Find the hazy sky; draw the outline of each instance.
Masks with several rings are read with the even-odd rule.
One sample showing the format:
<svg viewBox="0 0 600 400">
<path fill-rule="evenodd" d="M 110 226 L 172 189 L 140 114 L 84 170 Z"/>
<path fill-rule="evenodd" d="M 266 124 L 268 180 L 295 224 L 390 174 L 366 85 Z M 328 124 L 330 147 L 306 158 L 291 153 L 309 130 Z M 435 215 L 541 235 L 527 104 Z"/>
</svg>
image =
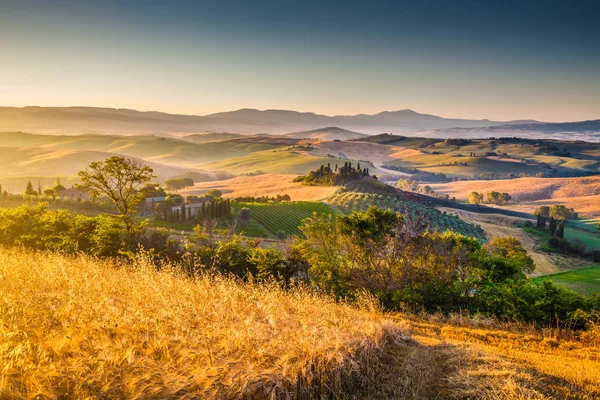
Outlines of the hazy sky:
<svg viewBox="0 0 600 400">
<path fill-rule="evenodd" d="M 56 106 L 79 105 L 119 107 L 190 114 L 204 114 L 241 108 L 274 108 L 332 114 L 370 113 L 407 108 L 448 117 L 485 118 L 500 120 L 528 118 L 550 121 L 600 119 L 600 1 L 426 1 L 253 1 L 247 0 L 187 1 L 54 1 L 0 0 L 0 105 L 20 106 L 29 105 Z"/>
</svg>

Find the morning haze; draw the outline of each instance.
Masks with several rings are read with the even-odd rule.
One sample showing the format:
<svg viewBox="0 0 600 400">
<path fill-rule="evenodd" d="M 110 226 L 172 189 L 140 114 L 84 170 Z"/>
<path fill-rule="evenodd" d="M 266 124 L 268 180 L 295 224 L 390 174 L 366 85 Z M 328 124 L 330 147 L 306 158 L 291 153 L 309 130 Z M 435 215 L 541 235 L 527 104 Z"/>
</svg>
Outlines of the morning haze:
<svg viewBox="0 0 600 400">
<path fill-rule="evenodd" d="M 600 36 L 598 4 L 591 1 L 339 1 L 52 1 L 0 1 L 0 399 L 444 399 L 600 399 Z"/>
</svg>

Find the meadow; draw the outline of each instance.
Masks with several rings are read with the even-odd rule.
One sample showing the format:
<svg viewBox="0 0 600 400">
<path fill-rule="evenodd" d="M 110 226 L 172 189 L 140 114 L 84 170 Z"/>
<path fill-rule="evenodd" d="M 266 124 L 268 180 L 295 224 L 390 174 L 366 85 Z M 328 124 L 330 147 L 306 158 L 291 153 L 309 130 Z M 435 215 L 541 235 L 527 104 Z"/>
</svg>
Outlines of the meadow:
<svg viewBox="0 0 600 400">
<path fill-rule="evenodd" d="M 554 328 L 502 323 L 496 320 L 476 317 L 384 313 L 366 296 L 357 303 L 336 302 L 333 298 L 299 287 L 285 290 L 275 283 L 260 283 L 210 275 L 184 277 L 166 265 L 158 272 L 142 254 L 131 265 L 83 256 L 69 256 L 12 248 L 0 248 L 0 379 L 0 398 L 156 398 L 167 399 L 194 398 L 217 399 L 257 398 L 350 399 L 426 398 L 471 399 L 592 399 L 600 397 L 600 326 L 579 334 Z"/>
<path fill-rule="evenodd" d="M 408 340 L 408 333 L 399 325 L 386 320 L 374 304 L 365 298 L 361 306 L 335 302 L 331 298 L 300 288 L 285 291 L 274 283 L 257 284 L 218 276 L 204 275 L 191 279 L 179 275 L 165 266 L 160 273 L 142 257 L 130 266 L 83 256 L 69 256 L 3 248 L 0 255 L 0 398 L 154 398 L 169 399 L 192 398 L 223 399 L 246 398 L 288 398 L 292 393 L 307 398 L 343 397 L 350 393 L 365 393 L 376 369 L 371 367 L 389 348 Z"/>
<path fill-rule="evenodd" d="M 600 249 L 600 232 L 594 232 L 586 230 L 575 229 L 567 227 L 565 230 L 565 239 L 572 240 L 578 240 L 585 244 L 586 250 L 595 250 Z"/>
<path fill-rule="evenodd" d="M 600 265 L 595 266 L 587 267 L 565 272 L 534 278 L 534 281 L 541 282 L 547 279 L 573 290 L 583 294 L 591 295 L 600 294 Z"/>
</svg>

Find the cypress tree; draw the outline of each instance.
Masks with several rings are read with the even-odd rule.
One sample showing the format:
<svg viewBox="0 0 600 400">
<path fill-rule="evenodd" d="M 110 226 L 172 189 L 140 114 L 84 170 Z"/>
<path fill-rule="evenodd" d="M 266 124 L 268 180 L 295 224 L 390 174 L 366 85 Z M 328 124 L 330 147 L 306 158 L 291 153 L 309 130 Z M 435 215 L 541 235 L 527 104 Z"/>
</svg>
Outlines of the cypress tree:
<svg viewBox="0 0 600 400">
<path fill-rule="evenodd" d="M 549 228 L 550 232 L 552 236 L 555 236 L 557 227 L 556 220 L 552 217 L 550 217 Z"/>
<path fill-rule="evenodd" d="M 565 221 L 561 220 L 558 225 L 557 231 L 556 232 L 556 236 L 560 238 L 564 238 L 564 222 Z"/>
</svg>

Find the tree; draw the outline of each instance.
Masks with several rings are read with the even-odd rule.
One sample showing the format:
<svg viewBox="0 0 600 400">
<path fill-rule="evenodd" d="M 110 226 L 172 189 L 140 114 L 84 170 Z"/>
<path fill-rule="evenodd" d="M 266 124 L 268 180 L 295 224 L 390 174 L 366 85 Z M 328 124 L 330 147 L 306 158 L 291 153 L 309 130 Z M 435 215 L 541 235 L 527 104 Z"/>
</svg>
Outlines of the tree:
<svg viewBox="0 0 600 400">
<path fill-rule="evenodd" d="M 480 204 L 483 200 L 483 194 L 476 192 L 470 192 L 469 195 L 469 200 L 468 198 L 469 203 L 474 204 Z"/>
<path fill-rule="evenodd" d="M 550 217 L 549 228 L 550 232 L 552 236 L 555 236 L 556 232 L 557 226 L 556 220 L 552 217 Z"/>
<path fill-rule="evenodd" d="M 535 267 L 534 261 L 523 247 L 520 241 L 516 238 L 508 236 L 509 237 L 502 237 L 494 238 L 487 243 L 484 247 L 491 255 L 497 255 L 505 258 L 517 268 L 514 268 L 525 273 L 530 273 L 534 271 Z"/>
<path fill-rule="evenodd" d="M 54 189 L 50 188 L 43 190 L 44 195 L 51 197 L 55 197 L 56 195 L 56 191 Z"/>
<path fill-rule="evenodd" d="M 79 172 L 81 183 L 76 186 L 79 188 L 86 188 L 100 193 L 110 198 L 117 208 L 126 226 L 128 233 L 132 233 L 134 225 L 132 217 L 136 210 L 136 206 L 143 198 L 140 188 L 154 177 L 152 168 L 141 164 L 140 162 L 117 156 L 113 156 L 103 161 L 96 162 L 92 162 L 86 170 Z"/>
<path fill-rule="evenodd" d="M 28 181 L 27 186 L 26 184 L 25 194 L 30 196 L 37 195 L 37 192 L 33 189 L 33 185 L 32 185 L 31 181 Z"/>
<path fill-rule="evenodd" d="M 552 205 L 554 206 L 550 207 L 549 214 L 552 217 L 557 220 L 563 221 L 566 220 L 573 218 L 574 211 L 572 208 L 568 208 L 562 205 Z"/>
<path fill-rule="evenodd" d="M 206 196 L 217 198 L 219 198 L 222 196 L 222 192 L 220 190 L 216 189 L 210 189 L 206 194 Z"/>
<path fill-rule="evenodd" d="M 175 178 L 167 180 L 166 180 L 164 184 L 165 188 L 170 191 L 177 191 L 190 187 L 194 186 L 194 181 L 190 178 Z"/>
<path fill-rule="evenodd" d="M 558 226 L 556 232 L 556 236 L 560 238 L 564 238 L 564 220 L 559 220 Z"/>
<path fill-rule="evenodd" d="M 60 179 L 61 178 L 57 178 L 57 179 L 53 188 L 57 194 L 60 194 L 61 191 L 65 190 L 65 187 L 61 184 Z"/>
</svg>

